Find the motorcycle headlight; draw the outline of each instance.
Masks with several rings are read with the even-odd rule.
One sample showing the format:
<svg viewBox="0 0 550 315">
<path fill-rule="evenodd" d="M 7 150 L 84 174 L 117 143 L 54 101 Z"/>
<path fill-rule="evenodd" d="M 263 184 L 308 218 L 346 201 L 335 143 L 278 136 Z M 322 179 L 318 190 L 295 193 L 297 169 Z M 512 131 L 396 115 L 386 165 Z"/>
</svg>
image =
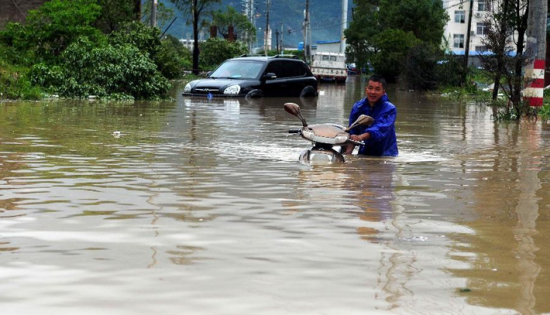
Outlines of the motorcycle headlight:
<svg viewBox="0 0 550 315">
<path fill-rule="evenodd" d="M 185 87 L 183 92 L 186 93 L 190 93 L 192 88 L 190 83 L 187 83 Z"/>
<path fill-rule="evenodd" d="M 311 129 L 307 128 L 303 128 L 301 132 L 303 137 L 308 140 L 313 141 L 314 132 Z"/>
<path fill-rule="evenodd" d="M 341 144 L 345 143 L 348 139 L 349 138 L 348 135 L 340 135 L 336 137 L 335 138 L 335 144 Z"/>
<path fill-rule="evenodd" d="M 239 94 L 241 88 L 240 85 L 231 85 L 225 89 L 223 93 L 226 95 L 235 95 Z"/>
</svg>

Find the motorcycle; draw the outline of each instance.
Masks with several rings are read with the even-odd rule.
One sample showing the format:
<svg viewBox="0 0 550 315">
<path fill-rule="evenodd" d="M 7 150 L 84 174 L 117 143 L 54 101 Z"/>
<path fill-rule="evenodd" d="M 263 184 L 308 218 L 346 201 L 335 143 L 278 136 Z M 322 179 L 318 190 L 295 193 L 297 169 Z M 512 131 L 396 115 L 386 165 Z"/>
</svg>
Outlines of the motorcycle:
<svg viewBox="0 0 550 315">
<path fill-rule="evenodd" d="M 347 127 L 336 124 L 326 124 L 308 125 L 306 121 L 301 114 L 300 107 L 294 103 L 285 103 L 284 106 L 285 111 L 292 115 L 297 117 L 302 123 L 302 128 L 289 130 L 289 133 L 298 134 L 303 138 L 313 143 L 313 147 L 302 151 L 298 160 L 305 164 L 321 164 L 344 163 L 345 159 L 342 150 L 347 144 L 364 145 L 364 142 L 356 141 L 350 139 L 349 131 L 358 126 L 366 126 L 370 125 L 375 121 L 372 117 L 365 115 L 360 115 L 357 120 Z M 335 147 L 339 146 L 337 151 Z"/>
</svg>

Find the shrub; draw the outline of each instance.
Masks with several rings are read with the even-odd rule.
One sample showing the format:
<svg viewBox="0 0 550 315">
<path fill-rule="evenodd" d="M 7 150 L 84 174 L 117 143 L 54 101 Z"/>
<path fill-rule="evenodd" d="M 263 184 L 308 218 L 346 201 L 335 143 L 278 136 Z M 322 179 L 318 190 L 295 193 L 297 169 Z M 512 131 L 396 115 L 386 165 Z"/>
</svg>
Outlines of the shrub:
<svg viewBox="0 0 550 315">
<path fill-rule="evenodd" d="M 109 38 L 109 43 L 114 46 L 130 44 L 138 48 L 142 53 L 147 55 L 154 60 L 161 47 L 160 30 L 157 28 L 150 27 L 142 23 L 135 21 L 134 21 L 121 25 L 119 30 L 111 34 Z"/>
<path fill-rule="evenodd" d="M 191 55 L 190 51 L 181 44 L 177 38 L 169 35 L 161 41 L 161 46 L 156 56 L 155 61 L 160 72 L 168 79 L 174 79 L 182 77 L 184 69 L 192 67 Z"/>
<path fill-rule="evenodd" d="M 457 56 L 450 54 L 451 55 L 446 55 L 443 59 L 439 61 L 436 70 L 436 76 L 440 86 L 455 86 L 453 87 L 461 86 L 462 81 L 462 77 L 464 66 L 462 58 L 457 58 Z"/>
<path fill-rule="evenodd" d="M 94 38 L 101 35 L 100 31 L 92 26 L 95 21 L 100 14 L 101 9 L 96 0 L 74 0 L 70 1 L 56 0 L 52 0 L 46 2 L 36 10 L 29 11 L 23 31 L 22 38 L 26 43 L 21 48 L 35 50 L 37 57 L 48 60 L 59 55 L 75 40 L 81 36 L 86 36 L 89 38 Z"/>
<path fill-rule="evenodd" d="M 422 43 L 415 46 L 410 50 L 406 60 L 404 72 L 403 74 L 407 83 L 409 88 L 424 90 L 429 90 L 436 89 L 439 84 L 437 72 L 438 61 L 440 60 L 443 54 L 439 49 L 427 43 Z"/>
<path fill-rule="evenodd" d="M 0 99 L 38 99 L 42 97 L 42 91 L 37 87 L 33 86 L 28 78 L 28 68 L 8 66 L 4 61 L 0 59 Z"/>
<path fill-rule="evenodd" d="M 99 47 L 85 37 L 82 37 L 69 46 L 63 53 L 61 57 L 62 63 L 58 66 L 39 64 L 35 65 L 32 70 L 32 82 L 45 86 L 51 91 L 57 91 L 60 95 L 68 97 L 85 97 L 92 95 L 103 97 L 116 94 L 125 97 L 130 96 L 135 98 L 144 99 L 156 98 L 165 94 L 170 86 L 165 78 L 157 71 L 157 67 L 149 57 L 143 54 L 134 46 L 127 44 L 114 46 L 109 44 Z"/>
</svg>

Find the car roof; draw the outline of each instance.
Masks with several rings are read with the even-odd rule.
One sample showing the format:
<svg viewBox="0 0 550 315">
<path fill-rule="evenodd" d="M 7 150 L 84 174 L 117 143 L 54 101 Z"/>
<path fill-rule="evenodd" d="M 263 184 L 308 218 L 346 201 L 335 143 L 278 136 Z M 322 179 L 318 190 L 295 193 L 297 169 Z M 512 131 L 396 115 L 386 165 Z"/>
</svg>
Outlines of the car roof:
<svg viewBox="0 0 550 315">
<path fill-rule="evenodd" d="M 244 55 L 242 56 L 230 59 L 231 60 L 237 60 L 242 61 L 240 60 L 253 61 L 263 61 L 263 62 L 276 59 L 279 60 L 283 60 L 302 61 L 294 57 L 290 57 L 282 56 L 276 55 L 278 56 L 248 56 Z"/>
</svg>

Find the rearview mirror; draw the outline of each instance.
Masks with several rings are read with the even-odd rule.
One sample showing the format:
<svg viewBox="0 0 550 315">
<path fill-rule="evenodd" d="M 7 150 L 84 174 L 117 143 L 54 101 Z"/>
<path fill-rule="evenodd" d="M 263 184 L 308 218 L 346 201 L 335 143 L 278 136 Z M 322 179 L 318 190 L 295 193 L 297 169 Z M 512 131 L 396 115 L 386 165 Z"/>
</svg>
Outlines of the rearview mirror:
<svg viewBox="0 0 550 315">
<path fill-rule="evenodd" d="M 362 114 L 357 118 L 357 120 L 350 125 L 350 126 L 345 129 L 346 131 L 347 132 L 352 129 L 358 126 L 366 126 L 371 125 L 374 121 L 374 119 L 370 116 Z"/>
<path fill-rule="evenodd" d="M 297 104 L 293 103 L 285 103 L 284 106 L 285 111 L 299 118 L 302 123 L 303 127 L 307 127 L 307 123 L 306 121 L 301 114 L 301 112 L 300 108 Z"/>
<path fill-rule="evenodd" d="M 278 76 L 274 73 L 270 73 L 272 72 L 265 74 L 262 78 L 267 80 L 276 79 L 277 77 Z"/>
</svg>

